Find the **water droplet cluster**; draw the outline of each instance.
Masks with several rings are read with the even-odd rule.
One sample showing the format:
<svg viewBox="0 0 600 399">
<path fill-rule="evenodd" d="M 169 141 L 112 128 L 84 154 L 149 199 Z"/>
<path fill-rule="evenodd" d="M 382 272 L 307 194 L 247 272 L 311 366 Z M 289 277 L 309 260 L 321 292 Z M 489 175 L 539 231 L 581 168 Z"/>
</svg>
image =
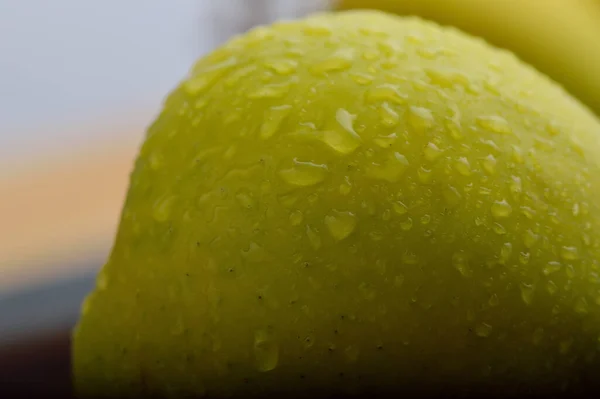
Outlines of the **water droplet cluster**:
<svg viewBox="0 0 600 399">
<path fill-rule="evenodd" d="M 150 127 L 134 168 L 115 247 L 94 293 L 81 311 L 91 320 L 78 328 L 78 338 L 101 326 L 106 338 L 83 344 L 96 361 L 76 363 L 89 373 L 100 371 L 117 384 L 139 384 L 140 372 L 150 381 L 168 381 L 183 388 L 215 394 L 258 393 L 276 382 L 294 392 L 312 385 L 333 391 L 424 378 L 451 376 L 457 381 L 514 382 L 511 376 L 522 374 L 551 384 L 576 369 L 597 349 L 600 326 L 600 208 L 596 205 L 600 124 L 557 88 L 519 61 L 463 34 L 410 18 L 402 20 L 376 13 L 318 15 L 299 22 L 283 22 L 236 37 L 195 64 L 186 80 L 167 98 L 163 111 Z M 114 344 L 113 337 L 129 348 L 124 355 Z M 106 328 L 98 315 L 113 315 Z"/>
</svg>

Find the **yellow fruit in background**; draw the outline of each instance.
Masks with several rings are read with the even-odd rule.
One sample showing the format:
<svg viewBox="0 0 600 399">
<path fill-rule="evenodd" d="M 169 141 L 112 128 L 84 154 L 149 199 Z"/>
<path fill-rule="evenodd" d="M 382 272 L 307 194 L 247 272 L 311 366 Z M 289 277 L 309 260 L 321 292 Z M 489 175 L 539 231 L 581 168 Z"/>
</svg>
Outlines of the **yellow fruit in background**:
<svg viewBox="0 0 600 399">
<path fill-rule="evenodd" d="M 600 1 L 596 0 L 332 0 L 337 9 L 373 8 L 405 15 L 416 15 L 446 25 L 454 26 L 464 31 L 483 38 L 492 44 L 512 51 L 524 60 L 559 83 L 600 116 Z"/>
<path fill-rule="evenodd" d="M 98 277 L 96 289 L 85 301 L 72 348 L 76 389 L 81 395 L 169 395 L 194 394 L 281 397 L 354 393 L 376 394 L 406 391 L 489 392 L 495 393 L 578 391 L 597 383 L 600 324 L 599 228 L 600 121 L 554 83 L 513 56 L 457 31 L 414 18 L 401 18 L 377 12 L 322 13 L 306 19 L 257 28 L 228 42 L 201 60 L 166 101 L 163 110 L 148 132 L 135 166 L 112 254 Z"/>
</svg>

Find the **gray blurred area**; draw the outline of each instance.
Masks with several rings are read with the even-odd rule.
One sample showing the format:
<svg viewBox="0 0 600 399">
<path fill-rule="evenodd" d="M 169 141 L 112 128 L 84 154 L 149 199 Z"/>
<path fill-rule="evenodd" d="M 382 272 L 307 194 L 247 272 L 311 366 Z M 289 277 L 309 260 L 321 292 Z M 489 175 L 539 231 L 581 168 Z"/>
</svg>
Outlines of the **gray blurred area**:
<svg viewBox="0 0 600 399">
<path fill-rule="evenodd" d="M 11 96 L 0 96 L 0 156 L 35 156 L 31 149 L 47 147 L 58 141 L 56 137 L 40 136 L 33 124 L 72 122 L 73 116 L 106 118 L 106 115 L 86 115 L 89 109 L 102 108 L 105 113 L 117 112 L 125 100 L 145 108 L 149 119 L 158 110 L 164 96 L 187 72 L 193 61 L 233 35 L 241 33 L 257 25 L 303 15 L 324 8 L 327 0 L 109 0 L 98 2 L 75 0 L 30 0 L 26 1 L 0 0 L 0 46 L 4 53 L 0 65 L 0 85 L 4 93 L 11 92 Z M 81 302 L 94 285 L 95 274 L 89 273 L 34 286 L 15 292 L 0 292 L 0 344 L 7 344 L 41 332 L 71 328 L 77 319 Z M 107 255 L 90 254 L 88 261 L 93 267 L 81 267 L 82 270 L 99 270 Z M 88 88 L 90 95 L 82 99 L 79 95 L 82 85 Z M 38 92 L 35 102 L 26 93 Z M 87 137 L 64 137 L 74 142 Z M 107 62 L 108 56 L 117 58 L 118 62 Z"/>
</svg>

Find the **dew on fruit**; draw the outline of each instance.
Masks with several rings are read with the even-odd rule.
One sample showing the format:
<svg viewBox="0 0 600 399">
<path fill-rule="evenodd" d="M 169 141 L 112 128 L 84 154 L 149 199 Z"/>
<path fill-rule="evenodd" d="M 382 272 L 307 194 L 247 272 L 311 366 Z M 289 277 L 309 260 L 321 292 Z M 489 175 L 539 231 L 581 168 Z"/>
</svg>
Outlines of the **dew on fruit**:
<svg viewBox="0 0 600 399">
<path fill-rule="evenodd" d="M 549 280 L 546 285 L 547 290 L 549 294 L 554 295 L 558 290 L 558 288 L 556 284 L 551 280 Z"/>
<path fill-rule="evenodd" d="M 512 130 L 508 122 L 503 118 L 499 116 L 494 115 L 490 116 L 481 116 L 476 118 L 476 123 L 482 128 L 491 132 L 501 134 L 512 134 Z"/>
<path fill-rule="evenodd" d="M 242 250 L 242 256 L 250 262 L 257 263 L 262 262 L 265 258 L 266 254 L 264 248 L 252 241 L 249 245 L 247 250 Z"/>
<path fill-rule="evenodd" d="M 407 95 L 401 92 L 399 87 L 391 84 L 383 84 L 378 86 L 370 88 L 366 93 L 366 101 L 369 103 L 383 102 L 387 102 L 395 104 L 405 104 L 407 99 Z"/>
<path fill-rule="evenodd" d="M 348 69 L 351 67 L 355 58 L 355 50 L 352 48 L 343 48 L 334 52 L 330 57 L 311 66 L 310 69 L 311 73 L 320 75 L 321 74 L 332 72 L 337 72 Z"/>
<path fill-rule="evenodd" d="M 465 277 L 469 277 L 472 276 L 472 271 L 469 264 L 469 260 L 467 254 L 463 251 L 458 251 L 453 254 L 452 259 L 453 266 Z"/>
<path fill-rule="evenodd" d="M 498 294 L 492 294 L 489 299 L 488 302 L 489 305 L 493 307 L 498 305 L 499 303 L 499 299 L 497 295 Z"/>
<path fill-rule="evenodd" d="M 183 88 L 187 94 L 192 96 L 196 96 L 200 93 L 206 90 L 217 81 L 217 80 L 221 75 L 221 73 L 213 72 L 205 72 L 192 77 L 183 84 Z"/>
<path fill-rule="evenodd" d="M 382 148 L 388 148 L 392 146 L 397 139 L 397 137 L 396 133 L 392 133 L 388 135 L 380 135 L 374 138 L 373 140 L 376 144 Z"/>
<path fill-rule="evenodd" d="M 421 131 L 431 127 L 434 123 L 434 118 L 431 110 L 426 108 L 415 106 L 410 106 L 408 111 L 408 122 L 411 127 L 417 131 Z"/>
<path fill-rule="evenodd" d="M 382 54 L 393 59 L 400 55 L 405 55 L 406 52 L 401 44 L 397 41 L 392 39 L 393 40 L 388 40 L 378 41 L 377 44 L 378 49 L 380 50 Z"/>
<path fill-rule="evenodd" d="M 298 62 L 294 60 L 288 59 L 282 59 L 280 60 L 275 60 L 265 63 L 265 66 L 270 69 L 274 72 L 280 75 L 289 75 L 295 72 L 298 66 Z"/>
<path fill-rule="evenodd" d="M 553 139 L 547 139 L 540 137 L 534 137 L 534 144 L 535 148 L 536 148 L 543 151 L 550 152 L 555 150 L 555 145 Z"/>
<path fill-rule="evenodd" d="M 455 69 L 447 68 L 425 68 L 425 73 L 429 78 L 431 83 L 437 86 L 444 88 L 451 88 L 457 85 L 469 89 L 473 89 L 473 84 L 467 75 Z"/>
<path fill-rule="evenodd" d="M 286 208 L 290 208 L 297 202 L 298 198 L 298 197 L 291 195 L 289 195 L 285 194 L 287 195 L 282 195 L 278 197 L 278 201 L 282 206 Z"/>
<path fill-rule="evenodd" d="M 290 224 L 293 226 L 297 226 L 301 224 L 303 220 L 303 213 L 299 210 L 295 210 L 291 212 L 289 218 Z"/>
<path fill-rule="evenodd" d="M 323 131 L 323 142 L 336 151 L 345 155 L 352 153 L 361 145 L 361 138 L 355 131 L 353 125 L 356 116 L 348 112 L 347 110 L 341 108 L 336 111 L 336 120 L 341 128 Z"/>
<path fill-rule="evenodd" d="M 416 49 L 416 53 L 423 58 L 431 60 L 435 59 L 440 56 L 444 54 L 443 53 L 439 48 L 425 47 L 419 47 Z"/>
<path fill-rule="evenodd" d="M 249 75 L 257 69 L 257 65 L 251 65 L 244 67 L 232 72 L 224 81 L 225 87 L 232 87 L 238 84 L 240 80 L 244 78 Z M 209 101 L 205 99 L 206 103 Z"/>
<path fill-rule="evenodd" d="M 530 229 L 527 229 L 523 235 L 523 241 L 525 245 L 527 248 L 531 248 L 536 244 L 539 239 L 539 235 L 535 233 Z"/>
<path fill-rule="evenodd" d="M 310 243 L 313 248 L 313 249 L 317 250 L 321 248 L 322 243 L 320 235 L 309 225 L 307 225 L 306 228 L 306 233 Z"/>
<path fill-rule="evenodd" d="M 391 213 L 390 209 L 385 209 L 382 214 L 382 220 L 385 221 L 389 221 L 391 218 Z"/>
<path fill-rule="evenodd" d="M 480 186 L 478 192 L 479 194 L 484 195 L 486 196 L 491 194 L 492 192 L 493 191 L 489 188 L 484 186 Z"/>
<path fill-rule="evenodd" d="M 173 196 L 167 196 L 157 201 L 155 204 L 154 203 L 152 214 L 155 221 L 160 222 L 164 222 L 168 220 L 170 216 L 172 206 L 176 198 Z"/>
<path fill-rule="evenodd" d="M 350 178 L 346 176 L 344 182 L 340 185 L 339 190 L 340 194 L 344 195 L 348 195 L 351 191 L 352 187 L 352 185 L 349 179 Z"/>
<path fill-rule="evenodd" d="M 294 165 L 292 168 L 280 170 L 279 174 L 285 182 L 291 185 L 302 187 L 312 186 L 321 182 L 324 180 L 327 174 L 327 166 L 323 164 L 318 164 L 310 162 L 302 162 L 294 159 Z"/>
<path fill-rule="evenodd" d="M 324 37 L 329 36 L 333 33 L 331 28 L 321 23 L 316 23 L 312 22 L 307 24 L 303 27 L 303 33 L 307 36 Z"/>
<path fill-rule="evenodd" d="M 421 224 L 425 225 L 429 224 L 431 220 L 431 216 L 428 214 L 426 214 L 422 216 L 420 220 L 421 222 Z"/>
<path fill-rule="evenodd" d="M 237 151 L 237 147 L 235 145 L 231 145 L 224 153 L 223 155 L 223 159 L 230 161 L 235 155 Z"/>
<path fill-rule="evenodd" d="M 544 276 L 548 276 L 560 270 L 562 267 L 561 263 L 556 261 L 550 261 L 544 266 L 543 271 Z"/>
<path fill-rule="evenodd" d="M 550 121 L 546 126 L 545 128 L 547 133 L 552 137 L 554 137 L 561 133 L 561 129 L 559 125 L 556 121 Z"/>
<path fill-rule="evenodd" d="M 391 108 L 387 102 L 384 102 L 379 109 L 379 114 L 381 122 L 385 127 L 393 127 L 397 125 L 399 121 L 399 116 L 397 112 Z"/>
<path fill-rule="evenodd" d="M 382 232 L 378 231 L 373 231 L 369 233 L 369 237 L 374 241 L 379 241 L 383 240 L 384 236 Z"/>
<path fill-rule="evenodd" d="M 576 154 L 582 157 L 586 156 L 585 155 L 584 149 L 582 144 L 578 141 L 578 139 L 572 136 L 569 141 L 570 147 Z"/>
<path fill-rule="evenodd" d="M 505 242 L 502 246 L 500 250 L 500 259 L 503 264 L 505 264 L 510 258 L 512 254 L 512 244 L 509 242 Z"/>
<path fill-rule="evenodd" d="M 484 88 L 494 95 L 499 96 L 501 94 L 499 90 L 500 85 L 499 78 L 495 77 L 490 77 L 484 81 L 483 84 Z"/>
<path fill-rule="evenodd" d="M 431 169 L 428 169 L 423 166 L 421 166 L 417 171 L 417 175 L 420 182 L 424 184 L 429 184 L 432 180 L 433 176 L 432 171 Z"/>
<path fill-rule="evenodd" d="M 580 208 L 579 203 L 574 203 L 572 207 L 572 213 L 575 217 L 579 216 L 580 212 Z"/>
<path fill-rule="evenodd" d="M 492 229 L 496 234 L 501 235 L 505 235 L 507 232 L 506 228 L 500 224 L 496 222 L 492 224 Z"/>
<path fill-rule="evenodd" d="M 533 300 L 535 288 L 534 284 L 530 284 L 523 282 L 520 285 L 521 297 L 523 301 L 526 305 L 531 305 Z"/>
<path fill-rule="evenodd" d="M 355 230 L 357 222 L 356 217 L 353 213 L 345 211 L 343 212 L 334 210 L 330 214 L 325 217 L 325 224 L 333 238 L 337 241 L 341 241 L 348 237 Z"/>
<path fill-rule="evenodd" d="M 418 261 L 418 256 L 411 252 L 407 251 L 403 253 L 402 258 L 402 263 L 409 265 L 413 265 L 418 264 L 419 260 Z"/>
<path fill-rule="evenodd" d="M 404 37 L 405 41 L 410 44 L 413 44 L 420 45 L 424 43 L 424 39 L 423 37 L 420 33 L 414 32 L 408 32 Z"/>
<path fill-rule="evenodd" d="M 367 176 L 374 179 L 383 180 L 393 183 L 398 182 L 405 172 L 409 165 L 409 163 L 405 156 L 397 152 L 396 152 L 382 164 L 372 164 L 367 170 Z"/>
<path fill-rule="evenodd" d="M 562 259 L 567 260 L 575 260 L 579 259 L 579 251 L 577 247 L 573 246 L 563 246 L 560 251 L 560 255 Z"/>
<path fill-rule="evenodd" d="M 164 158 L 161 154 L 157 152 L 153 152 L 149 157 L 148 161 L 149 161 L 150 168 L 155 171 L 160 169 L 164 164 Z"/>
<path fill-rule="evenodd" d="M 493 329 L 491 325 L 484 322 L 480 323 L 478 323 L 475 328 L 475 332 L 477 336 L 484 338 L 489 337 L 491 334 Z"/>
<path fill-rule="evenodd" d="M 589 234 L 588 234 L 584 232 L 581 235 L 582 241 L 586 247 L 592 245 L 592 240 Z"/>
<path fill-rule="evenodd" d="M 355 131 L 353 125 L 357 115 L 352 114 L 347 110 L 343 108 L 338 108 L 336 112 L 336 120 L 343 129 L 355 137 L 360 137 Z"/>
<path fill-rule="evenodd" d="M 565 267 L 565 271 L 567 275 L 568 278 L 571 279 L 575 277 L 575 270 L 573 266 L 574 265 L 568 264 Z"/>
<path fill-rule="evenodd" d="M 529 262 L 531 255 L 529 252 L 524 251 L 519 253 L 519 262 L 524 265 L 527 265 Z"/>
<path fill-rule="evenodd" d="M 481 164 L 484 170 L 490 175 L 491 175 L 495 174 L 496 170 L 497 160 L 492 154 L 490 154 L 481 160 Z"/>
<path fill-rule="evenodd" d="M 362 58 L 365 60 L 369 61 L 373 61 L 379 58 L 379 54 L 376 50 L 370 49 L 366 49 L 362 54 Z"/>
<path fill-rule="evenodd" d="M 438 147 L 435 143 L 431 142 L 429 142 L 424 149 L 424 155 L 425 159 L 431 162 L 435 161 L 436 160 L 442 155 L 444 151 Z"/>
<path fill-rule="evenodd" d="M 462 140 L 464 137 L 462 133 L 462 129 L 459 122 L 457 121 L 451 120 L 447 120 L 445 124 L 446 127 L 450 133 L 451 137 L 455 140 Z"/>
<path fill-rule="evenodd" d="M 536 211 L 530 207 L 526 206 L 522 206 L 520 209 L 522 214 L 530 220 L 533 220 L 536 214 Z"/>
<path fill-rule="evenodd" d="M 286 95 L 289 91 L 291 87 L 291 82 L 285 82 L 283 83 L 277 83 L 262 85 L 257 89 L 252 91 L 247 94 L 247 99 L 277 99 L 282 97 Z"/>
<path fill-rule="evenodd" d="M 400 222 L 400 226 L 402 230 L 407 231 L 411 230 L 411 229 L 413 226 L 413 222 L 412 218 L 408 217 L 407 218 L 407 219 Z"/>
<path fill-rule="evenodd" d="M 481 145 L 486 148 L 490 150 L 493 150 L 496 154 L 500 154 L 503 152 L 493 140 L 485 139 L 481 139 L 480 142 Z"/>
<path fill-rule="evenodd" d="M 240 113 L 238 109 L 231 109 L 226 116 L 224 116 L 223 120 L 223 124 L 228 125 L 232 124 L 238 121 L 239 121 L 242 116 L 241 111 Z M 241 133 L 242 137 L 245 133 Z"/>
<path fill-rule="evenodd" d="M 506 218 L 510 216 L 512 212 L 512 206 L 504 199 L 499 201 L 495 201 L 491 206 L 491 212 L 494 217 L 499 219 L 502 218 Z"/>
<path fill-rule="evenodd" d="M 393 208 L 395 212 L 399 215 L 403 215 L 407 213 L 408 212 L 408 208 L 404 203 L 400 201 L 397 201 L 393 203 Z"/>
<path fill-rule="evenodd" d="M 353 81 L 360 85 L 367 85 L 372 83 L 374 79 L 375 78 L 371 75 L 362 73 L 354 72 L 356 73 L 352 73 L 349 75 Z"/>
<path fill-rule="evenodd" d="M 305 350 L 307 350 L 314 346 L 315 340 L 314 336 L 310 335 L 308 335 L 304 337 L 303 342 L 303 346 Z"/>
<path fill-rule="evenodd" d="M 283 105 L 272 107 L 266 115 L 261 126 L 259 135 L 261 139 L 268 139 L 272 137 L 278 130 L 281 124 L 286 118 L 289 114 L 292 108 L 290 105 Z"/>
<path fill-rule="evenodd" d="M 454 187 L 449 185 L 443 189 L 443 193 L 442 193 L 445 201 L 450 207 L 454 207 L 460 204 L 462 197 L 458 190 Z"/>
<path fill-rule="evenodd" d="M 471 167 L 469 162 L 467 158 L 465 157 L 459 157 L 455 163 L 454 166 L 455 168 L 459 173 L 460 174 L 464 176 L 470 176 L 472 172 L 471 171 Z"/>
<path fill-rule="evenodd" d="M 273 370 L 277 367 L 279 360 L 279 347 L 272 334 L 265 330 L 256 330 L 254 336 L 254 356 L 257 370 L 261 372 L 267 372 Z"/>
<path fill-rule="evenodd" d="M 574 307 L 575 312 L 579 314 L 587 314 L 589 311 L 589 307 L 587 301 L 584 297 L 580 297 L 576 299 Z"/>
<path fill-rule="evenodd" d="M 512 151 L 511 156 L 512 160 L 518 164 L 522 164 L 524 163 L 524 159 L 523 152 L 521 148 L 515 145 L 512 146 Z"/>
</svg>

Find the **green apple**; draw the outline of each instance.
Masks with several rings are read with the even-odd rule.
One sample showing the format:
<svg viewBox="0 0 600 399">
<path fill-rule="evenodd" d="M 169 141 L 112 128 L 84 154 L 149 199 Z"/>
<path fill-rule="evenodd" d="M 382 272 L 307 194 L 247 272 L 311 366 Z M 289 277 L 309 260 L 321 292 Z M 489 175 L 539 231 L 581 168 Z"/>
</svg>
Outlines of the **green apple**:
<svg viewBox="0 0 600 399">
<path fill-rule="evenodd" d="M 372 8 L 397 13 L 401 15 L 416 15 L 444 24 L 457 27 L 464 31 L 483 38 L 493 44 L 511 51 L 562 85 L 600 116 L 600 0 L 382 0 L 332 0 L 336 9 Z"/>
<path fill-rule="evenodd" d="M 163 112 L 149 128 L 135 166 L 113 250 L 82 310 L 82 317 L 74 333 L 73 359 L 76 390 L 82 395 L 168 395 L 251 396 L 366 393 L 372 395 L 414 390 L 490 391 L 499 393 L 577 391 L 598 383 L 600 322 L 600 208 L 600 121 L 556 84 L 516 58 L 463 33 L 414 18 L 403 18 L 376 12 L 320 13 L 303 20 L 278 23 L 236 37 L 198 62 L 187 77 L 165 101 Z"/>
</svg>

